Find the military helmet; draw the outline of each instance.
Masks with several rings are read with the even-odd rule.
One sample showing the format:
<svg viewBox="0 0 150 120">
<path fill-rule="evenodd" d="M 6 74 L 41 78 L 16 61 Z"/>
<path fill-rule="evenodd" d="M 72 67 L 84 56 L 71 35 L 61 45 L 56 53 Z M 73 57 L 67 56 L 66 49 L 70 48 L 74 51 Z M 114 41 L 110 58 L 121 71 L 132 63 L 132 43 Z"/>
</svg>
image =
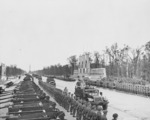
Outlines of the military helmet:
<svg viewBox="0 0 150 120">
<path fill-rule="evenodd" d="M 116 114 L 115 112 L 113 115 L 113 118 L 117 118 L 118 116 L 117 112 Z"/>
</svg>

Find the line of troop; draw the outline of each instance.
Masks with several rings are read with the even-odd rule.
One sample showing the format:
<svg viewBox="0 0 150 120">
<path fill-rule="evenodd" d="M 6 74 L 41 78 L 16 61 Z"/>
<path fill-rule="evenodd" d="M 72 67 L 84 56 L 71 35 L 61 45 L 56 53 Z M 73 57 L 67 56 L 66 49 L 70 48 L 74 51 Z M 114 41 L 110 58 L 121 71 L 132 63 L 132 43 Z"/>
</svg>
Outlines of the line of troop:
<svg viewBox="0 0 150 120">
<path fill-rule="evenodd" d="M 150 86 L 136 84 L 128 83 L 113 82 L 109 81 L 87 81 L 87 84 L 90 85 L 100 87 L 111 89 L 115 89 L 116 90 L 130 93 L 142 95 L 146 96 L 150 96 Z"/>
<path fill-rule="evenodd" d="M 74 117 L 76 117 L 76 120 L 107 120 L 107 109 L 103 109 L 103 107 L 104 106 L 100 105 L 93 104 L 89 101 L 84 100 L 79 97 L 74 96 L 74 95 L 69 92 L 68 91 L 66 87 L 63 92 L 62 90 L 61 90 L 54 87 L 49 84 L 44 83 L 46 82 L 39 81 L 39 83 L 43 88 L 44 89 L 53 96 L 55 100 L 56 100 L 58 104 L 64 108 Z M 117 120 L 118 114 L 114 113 L 116 114 L 113 114 L 113 120 Z"/>
</svg>

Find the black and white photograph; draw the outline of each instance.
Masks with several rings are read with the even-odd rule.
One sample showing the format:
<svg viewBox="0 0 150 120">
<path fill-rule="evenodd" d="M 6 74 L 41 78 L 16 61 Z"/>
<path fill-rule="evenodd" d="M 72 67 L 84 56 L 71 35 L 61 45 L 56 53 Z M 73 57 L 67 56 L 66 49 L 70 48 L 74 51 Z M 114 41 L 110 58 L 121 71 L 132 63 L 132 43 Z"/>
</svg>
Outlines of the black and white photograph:
<svg viewBox="0 0 150 120">
<path fill-rule="evenodd" d="M 0 0 L 0 120 L 150 120 L 150 0 Z"/>
</svg>

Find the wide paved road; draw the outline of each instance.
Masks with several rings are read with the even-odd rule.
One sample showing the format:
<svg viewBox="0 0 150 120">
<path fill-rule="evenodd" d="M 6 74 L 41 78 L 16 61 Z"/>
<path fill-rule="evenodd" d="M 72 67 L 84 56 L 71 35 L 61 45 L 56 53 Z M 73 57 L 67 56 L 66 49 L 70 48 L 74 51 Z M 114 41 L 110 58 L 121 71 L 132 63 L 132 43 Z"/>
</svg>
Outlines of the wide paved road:
<svg viewBox="0 0 150 120">
<path fill-rule="evenodd" d="M 119 116 L 118 120 L 150 120 L 150 98 L 145 97 L 141 96 L 134 95 L 120 92 L 114 91 L 116 90 L 111 90 L 99 88 L 99 90 L 103 92 L 103 95 L 107 97 L 110 103 L 109 102 L 108 115 L 108 120 L 111 120 L 112 118 L 112 114 L 114 113 L 118 113 L 119 115 Z M 68 88 L 69 92 L 74 93 L 74 90 L 76 82 L 67 82 L 59 80 L 56 80 L 56 87 L 62 89 L 64 89 L 66 87 Z"/>
</svg>

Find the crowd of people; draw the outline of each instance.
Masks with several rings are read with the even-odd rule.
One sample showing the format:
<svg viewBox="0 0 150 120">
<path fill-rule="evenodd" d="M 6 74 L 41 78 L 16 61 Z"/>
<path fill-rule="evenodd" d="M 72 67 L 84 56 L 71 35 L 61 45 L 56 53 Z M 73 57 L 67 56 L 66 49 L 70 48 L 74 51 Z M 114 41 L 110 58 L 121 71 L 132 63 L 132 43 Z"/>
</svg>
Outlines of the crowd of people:
<svg viewBox="0 0 150 120">
<path fill-rule="evenodd" d="M 107 120 L 107 110 L 103 110 L 103 107 L 100 105 L 96 106 L 98 105 L 91 104 L 91 103 L 92 102 L 81 99 L 80 98 L 75 96 L 69 92 L 67 88 L 65 88 L 63 92 L 62 90 L 56 88 L 52 88 L 48 86 L 43 81 L 41 84 L 43 87 L 45 89 L 52 95 L 60 106 L 64 107 L 64 109 L 66 109 L 74 118 L 75 116 L 77 120 Z M 117 120 L 118 116 L 118 114 L 116 113 L 112 115 L 113 119 L 111 120 Z M 101 93 L 100 93 L 101 95 L 103 94 Z"/>
</svg>

